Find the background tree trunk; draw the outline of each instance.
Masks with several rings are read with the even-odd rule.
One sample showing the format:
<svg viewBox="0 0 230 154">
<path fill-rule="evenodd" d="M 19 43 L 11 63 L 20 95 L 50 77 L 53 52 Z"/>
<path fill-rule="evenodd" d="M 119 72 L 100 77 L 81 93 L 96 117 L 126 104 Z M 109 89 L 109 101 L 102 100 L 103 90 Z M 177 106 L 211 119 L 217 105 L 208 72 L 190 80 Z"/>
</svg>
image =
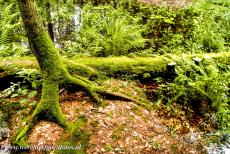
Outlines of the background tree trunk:
<svg viewBox="0 0 230 154">
<path fill-rule="evenodd" d="M 48 25 L 47 25 L 49 36 L 50 34 L 50 37 L 54 43 L 54 35 L 53 26 L 51 14 L 51 8 L 50 3 L 48 0 L 46 3 L 46 10 Z"/>
</svg>

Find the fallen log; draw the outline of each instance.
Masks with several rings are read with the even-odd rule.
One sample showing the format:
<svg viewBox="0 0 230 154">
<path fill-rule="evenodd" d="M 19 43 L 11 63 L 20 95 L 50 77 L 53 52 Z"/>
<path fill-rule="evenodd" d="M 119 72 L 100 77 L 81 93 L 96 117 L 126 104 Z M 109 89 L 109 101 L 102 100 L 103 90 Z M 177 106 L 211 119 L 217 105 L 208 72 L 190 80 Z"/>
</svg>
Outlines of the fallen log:
<svg viewBox="0 0 230 154">
<path fill-rule="evenodd" d="M 173 55 L 169 55 L 149 57 L 109 57 L 105 58 L 89 57 L 80 57 L 69 59 L 62 59 L 67 67 L 69 72 L 73 75 L 75 74 L 93 80 L 96 78 L 112 77 L 117 78 L 122 78 L 127 77 L 130 79 L 151 79 L 155 77 L 165 77 L 165 78 L 169 77 L 171 70 L 168 69 L 176 67 L 167 66 L 172 64 L 172 62 L 176 63 L 182 59 L 191 60 L 197 57 L 201 59 L 211 59 L 219 63 L 230 65 L 230 52 L 219 52 L 221 53 L 198 54 L 179 56 Z M 1 63 L 0 64 L 0 79 L 2 78 L 16 76 L 19 71 L 30 69 L 37 70 L 39 75 L 39 67 L 37 62 L 34 57 L 13 57 L 9 58 L 0 58 Z"/>
</svg>

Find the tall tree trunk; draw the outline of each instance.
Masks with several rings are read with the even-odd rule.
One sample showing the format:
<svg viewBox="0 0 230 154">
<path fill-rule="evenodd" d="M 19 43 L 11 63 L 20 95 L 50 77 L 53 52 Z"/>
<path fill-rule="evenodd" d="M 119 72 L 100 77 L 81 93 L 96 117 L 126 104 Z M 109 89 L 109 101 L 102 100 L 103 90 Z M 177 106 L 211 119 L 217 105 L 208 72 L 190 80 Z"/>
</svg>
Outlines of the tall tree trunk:
<svg viewBox="0 0 230 154">
<path fill-rule="evenodd" d="M 49 34 L 44 30 L 43 23 L 41 19 L 36 10 L 36 3 L 32 0 L 18 0 L 18 3 L 21 13 L 27 35 L 32 48 L 40 67 L 42 74 L 42 95 L 41 100 L 37 106 L 31 117 L 27 127 L 25 127 L 25 131 L 22 131 L 16 139 L 20 143 L 21 137 L 25 136 L 27 131 L 31 128 L 38 118 L 45 119 L 56 122 L 61 126 L 68 129 L 68 124 L 61 110 L 59 103 L 59 84 L 64 82 L 68 73 L 62 62 L 59 57 L 58 52 L 55 47 L 53 42 L 49 36 Z"/>
<path fill-rule="evenodd" d="M 97 95 L 111 96 L 119 99 L 130 100 L 128 101 L 134 100 L 124 96 L 105 91 L 98 87 L 92 85 L 90 81 L 84 78 L 80 77 L 72 77 L 68 72 L 66 67 L 61 60 L 57 50 L 54 45 L 54 43 L 50 38 L 48 33 L 43 26 L 42 20 L 38 14 L 36 10 L 36 5 L 34 0 L 17 0 L 20 10 L 29 41 L 33 50 L 40 67 L 42 75 L 42 94 L 41 99 L 35 110 L 26 125 L 21 132 L 17 135 L 15 143 L 19 145 L 26 145 L 26 137 L 28 132 L 34 125 L 38 119 L 42 119 L 52 121 L 67 129 L 72 129 L 72 126 L 68 123 L 63 114 L 59 102 L 59 88 L 60 84 L 74 84 L 91 96 L 91 97 L 95 103 L 100 104 L 100 100 Z"/>
</svg>

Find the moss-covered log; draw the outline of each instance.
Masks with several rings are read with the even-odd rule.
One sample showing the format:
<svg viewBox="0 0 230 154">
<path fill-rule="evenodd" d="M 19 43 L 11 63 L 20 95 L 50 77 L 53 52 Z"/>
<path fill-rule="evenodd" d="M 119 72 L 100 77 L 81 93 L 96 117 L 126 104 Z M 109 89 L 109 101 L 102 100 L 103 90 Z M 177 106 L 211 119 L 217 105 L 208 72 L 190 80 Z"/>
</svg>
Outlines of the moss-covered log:
<svg viewBox="0 0 230 154">
<path fill-rule="evenodd" d="M 102 58 L 90 57 L 66 59 L 62 59 L 64 65 L 68 68 L 68 72 L 73 75 L 77 76 L 78 75 L 91 79 L 96 78 L 102 75 L 105 75 L 109 77 L 116 77 L 114 78 L 124 77 L 128 75 L 133 76 L 140 79 L 143 77 L 151 77 L 149 78 L 157 77 L 168 76 L 167 71 L 167 63 L 174 61 L 180 61 L 183 57 L 172 55 L 170 56 L 163 56 L 147 57 L 149 58 L 143 57 L 137 57 L 133 58 L 125 57 L 116 57 Z M 0 78 L 9 75 L 14 75 L 23 69 L 34 69 L 39 70 L 38 63 L 34 57 L 19 57 L 15 58 L 0 58 L 1 63 L 0 64 Z M 199 57 L 202 59 L 206 58 L 210 58 L 220 63 L 230 65 L 230 52 L 219 52 L 221 53 L 200 54 L 188 55 L 184 56 L 187 60 L 191 60 L 195 57 Z M 145 74 L 149 74 L 151 76 L 145 76 Z"/>
</svg>

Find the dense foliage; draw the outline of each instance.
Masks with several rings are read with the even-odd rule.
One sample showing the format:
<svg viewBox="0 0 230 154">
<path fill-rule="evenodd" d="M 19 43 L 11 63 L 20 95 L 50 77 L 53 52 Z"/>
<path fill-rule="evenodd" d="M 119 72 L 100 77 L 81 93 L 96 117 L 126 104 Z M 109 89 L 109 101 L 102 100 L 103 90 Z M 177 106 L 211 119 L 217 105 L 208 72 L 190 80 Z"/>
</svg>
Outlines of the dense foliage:
<svg viewBox="0 0 230 154">
<path fill-rule="evenodd" d="M 126 55 L 133 53 L 140 55 L 146 55 L 158 53 L 181 53 L 216 52 L 229 50 L 230 34 L 230 18 L 229 9 L 230 5 L 228 1 L 222 0 L 209 0 L 195 1 L 184 6 L 174 7 L 169 5 L 151 6 L 131 0 L 114 1 L 82 1 L 78 4 L 71 0 L 67 1 L 40 1 L 41 12 L 45 20 L 45 25 L 51 24 L 54 35 L 54 40 L 56 44 L 60 49 L 60 53 L 69 56 L 73 56 L 77 54 L 85 54 L 93 56 Z M 1 56 L 18 55 L 26 53 L 28 49 L 28 44 L 25 39 L 20 20 L 18 10 L 13 1 L 1 2 L 0 5 L 2 11 L 0 20 L 1 26 L 0 34 Z M 41 9 L 46 7 L 45 11 Z M 47 8 L 47 3 L 50 6 Z"/>
<path fill-rule="evenodd" d="M 16 5 L 13 3 L 9 4 L 3 0 L 1 0 L 0 3 L 0 49 L 0 56 L 4 56 L 21 55 L 25 54 L 27 52 L 26 45 L 24 44 L 27 40 L 25 37 L 24 32 L 22 26 L 22 22 L 19 17 L 19 13 L 16 9 L 15 11 Z"/>
<path fill-rule="evenodd" d="M 110 6 L 106 6 L 94 7 L 91 5 L 86 5 L 83 9 L 83 24 L 81 28 L 80 32 L 76 31 L 73 34 L 74 40 L 69 48 L 65 49 L 68 53 L 76 54 L 77 52 L 82 53 L 86 53 L 90 55 L 98 56 L 121 55 L 126 55 L 131 52 L 137 52 L 139 48 L 144 47 L 145 40 L 141 34 L 144 29 L 138 23 L 139 19 L 133 17 L 127 12 L 120 9 L 115 9 Z"/>
<path fill-rule="evenodd" d="M 145 30 L 142 34 L 143 38 L 146 39 L 144 48 L 142 48 L 142 53 L 139 47 L 139 54 L 166 53 L 182 53 L 215 52 L 229 50 L 229 2 L 220 0 L 210 1 L 208 0 L 196 1 L 186 6 L 177 7 L 165 6 L 149 6 L 145 4 L 141 4 L 134 1 L 131 2 L 127 0 L 118 2 L 114 1 L 92 2 L 95 4 L 103 4 L 106 6 L 96 5 L 94 13 L 98 14 L 105 7 L 109 4 L 115 8 L 116 12 L 120 12 L 122 14 L 128 11 L 130 13 L 132 20 L 139 19 L 138 26 Z M 91 22 L 98 23 L 98 18 L 91 13 Z M 130 53 L 130 52 L 118 53 L 110 51 L 112 55 L 122 55 Z M 101 47 L 103 51 L 103 45 L 97 44 L 92 47 L 97 47 L 94 51 Z M 110 18 L 111 14 L 106 14 L 105 17 Z M 88 22 L 83 23 L 83 27 L 89 24 Z M 112 40 L 115 42 L 123 37 Z M 116 19 L 116 15 L 112 13 L 114 19 Z M 126 35 L 133 31 L 136 32 L 130 28 L 130 31 Z M 110 35 L 117 36 L 116 32 Z M 100 31 L 101 27 L 95 30 Z M 82 32 L 82 33 L 87 35 L 87 32 Z M 125 46 L 125 42 L 120 46 Z M 135 49 L 130 51 L 135 53 Z M 103 42 L 107 41 L 104 37 Z M 130 21 L 130 18 L 125 19 Z M 102 54 L 101 56 L 106 56 Z"/>
<path fill-rule="evenodd" d="M 197 114 L 211 118 L 213 123 L 218 122 L 220 123 L 220 128 L 225 131 L 229 132 L 230 128 L 229 118 L 230 110 L 229 104 L 230 100 L 229 92 L 230 78 L 230 67 L 227 65 L 219 63 L 214 63 L 213 59 L 208 58 L 200 62 L 189 61 L 185 59 L 182 61 L 177 61 L 178 65 L 177 70 L 179 75 L 172 81 L 174 82 L 162 83 L 158 92 L 158 103 L 162 102 L 167 104 L 169 107 L 174 102 L 187 106 L 191 106 L 195 109 Z"/>
</svg>

